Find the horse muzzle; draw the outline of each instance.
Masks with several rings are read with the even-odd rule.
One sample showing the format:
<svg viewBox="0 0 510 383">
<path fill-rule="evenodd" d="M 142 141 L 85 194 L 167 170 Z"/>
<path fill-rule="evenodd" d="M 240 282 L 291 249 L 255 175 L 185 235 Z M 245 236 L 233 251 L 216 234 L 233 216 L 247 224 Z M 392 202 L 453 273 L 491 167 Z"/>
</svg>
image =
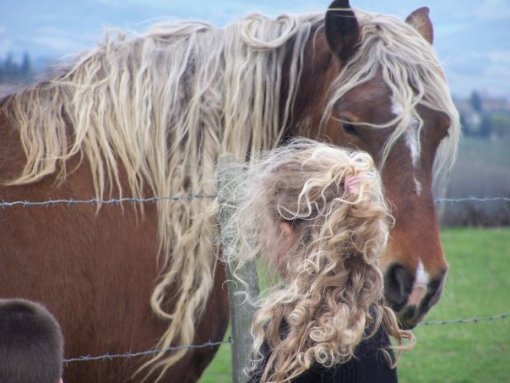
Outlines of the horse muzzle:
<svg viewBox="0 0 510 383">
<path fill-rule="evenodd" d="M 430 309 L 433 306 L 438 302 L 442 293 L 447 273 L 447 269 L 441 270 L 436 277 L 432 278 L 423 270 L 421 262 L 414 273 L 400 264 L 394 264 L 388 268 L 384 276 L 386 302 L 395 312 L 401 324 L 401 327 L 405 329 L 412 329 L 423 319 Z"/>
</svg>

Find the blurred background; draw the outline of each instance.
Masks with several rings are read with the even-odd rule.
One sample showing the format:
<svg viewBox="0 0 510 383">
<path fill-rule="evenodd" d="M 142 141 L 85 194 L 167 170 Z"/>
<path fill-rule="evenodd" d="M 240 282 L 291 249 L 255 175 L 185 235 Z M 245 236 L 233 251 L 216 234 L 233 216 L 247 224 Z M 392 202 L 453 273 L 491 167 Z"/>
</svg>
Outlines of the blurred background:
<svg viewBox="0 0 510 383">
<path fill-rule="evenodd" d="M 404 356 L 399 372 L 400 382 L 507 382 L 510 375 L 510 336 L 508 292 L 510 288 L 510 229 L 503 226 L 510 226 L 510 0 L 405 0 L 351 0 L 352 5 L 368 11 L 392 14 L 402 19 L 417 8 L 428 5 L 435 32 L 434 45 L 448 77 L 452 94 L 462 119 L 463 133 L 458 156 L 446 198 L 437 200 L 443 226 L 442 239 L 450 266 L 449 277 L 441 303 L 431 312 L 429 325 L 416 328 L 418 344 L 414 352 Z M 219 26 L 236 20 L 254 11 L 273 16 L 284 13 L 325 12 L 330 0 L 187 0 L 72 0 L 1 0 L 0 5 L 0 95 L 32 81 L 56 62 L 71 60 L 77 52 L 94 48 L 109 27 L 140 34 L 153 23 L 186 19 L 204 20 Z M 230 381 L 230 345 L 224 345 L 203 379 L 202 383 Z"/>
</svg>

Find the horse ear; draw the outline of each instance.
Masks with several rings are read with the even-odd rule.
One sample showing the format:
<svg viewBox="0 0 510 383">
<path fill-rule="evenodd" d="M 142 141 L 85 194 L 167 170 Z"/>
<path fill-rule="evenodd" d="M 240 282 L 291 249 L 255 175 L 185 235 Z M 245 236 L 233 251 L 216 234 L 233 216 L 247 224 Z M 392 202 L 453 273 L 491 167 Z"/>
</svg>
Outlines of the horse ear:
<svg viewBox="0 0 510 383">
<path fill-rule="evenodd" d="M 350 7 L 349 0 L 334 0 L 331 4 L 326 13 L 325 20 L 325 31 L 328 44 L 333 53 L 345 63 L 356 51 L 360 36 L 360 32 L 358 22 L 354 13 Z"/>
<path fill-rule="evenodd" d="M 433 27 L 429 17 L 429 7 L 423 7 L 418 9 L 413 12 L 406 18 L 406 22 L 415 28 L 425 39 L 427 41 L 432 45 L 433 41 Z"/>
</svg>

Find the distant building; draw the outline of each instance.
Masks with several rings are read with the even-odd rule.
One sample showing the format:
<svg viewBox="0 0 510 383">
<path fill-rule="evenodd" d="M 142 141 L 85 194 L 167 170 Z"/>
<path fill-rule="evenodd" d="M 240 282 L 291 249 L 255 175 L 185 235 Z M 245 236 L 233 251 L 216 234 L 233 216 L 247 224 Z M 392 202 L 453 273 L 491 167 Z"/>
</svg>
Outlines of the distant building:
<svg viewBox="0 0 510 383">
<path fill-rule="evenodd" d="M 490 97 L 487 93 L 481 93 L 474 91 L 470 98 L 458 98 L 454 99 L 455 104 L 460 114 L 463 131 L 466 135 L 471 135 L 492 138 L 497 138 L 510 134 L 510 101 L 505 98 Z"/>
<path fill-rule="evenodd" d="M 487 112 L 506 112 L 510 113 L 510 103 L 508 99 L 504 98 L 496 98 L 490 97 L 486 95 L 482 95 L 482 102 L 483 110 Z"/>
</svg>

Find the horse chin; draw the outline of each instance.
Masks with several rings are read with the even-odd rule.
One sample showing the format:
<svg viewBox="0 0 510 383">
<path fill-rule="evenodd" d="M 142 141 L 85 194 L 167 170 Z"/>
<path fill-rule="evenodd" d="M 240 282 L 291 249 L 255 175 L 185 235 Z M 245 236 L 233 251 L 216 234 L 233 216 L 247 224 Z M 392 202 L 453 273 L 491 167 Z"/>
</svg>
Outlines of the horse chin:
<svg viewBox="0 0 510 383">
<path fill-rule="evenodd" d="M 410 330 L 414 329 L 417 325 L 417 323 L 405 322 L 399 321 L 399 327 L 403 330 Z"/>
<path fill-rule="evenodd" d="M 415 328 L 424 318 L 426 313 L 418 313 L 416 306 L 408 306 L 397 313 L 397 317 L 399 322 L 400 327 L 405 330 L 409 330 Z"/>
<path fill-rule="evenodd" d="M 428 293 L 420 294 L 415 294 L 418 289 L 414 289 L 409 296 L 405 304 L 392 304 L 387 298 L 387 304 L 392 308 L 396 315 L 402 329 L 407 330 L 415 328 L 427 315 L 430 310 L 438 301 L 442 292 L 444 283 L 444 279 L 440 282 L 434 282 L 424 291 L 429 291 Z M 420 295 L 420 299 L 415 301 L 415 295 Z M 437 284 L 440 287 L 436 287 Z"/>
</svg>

